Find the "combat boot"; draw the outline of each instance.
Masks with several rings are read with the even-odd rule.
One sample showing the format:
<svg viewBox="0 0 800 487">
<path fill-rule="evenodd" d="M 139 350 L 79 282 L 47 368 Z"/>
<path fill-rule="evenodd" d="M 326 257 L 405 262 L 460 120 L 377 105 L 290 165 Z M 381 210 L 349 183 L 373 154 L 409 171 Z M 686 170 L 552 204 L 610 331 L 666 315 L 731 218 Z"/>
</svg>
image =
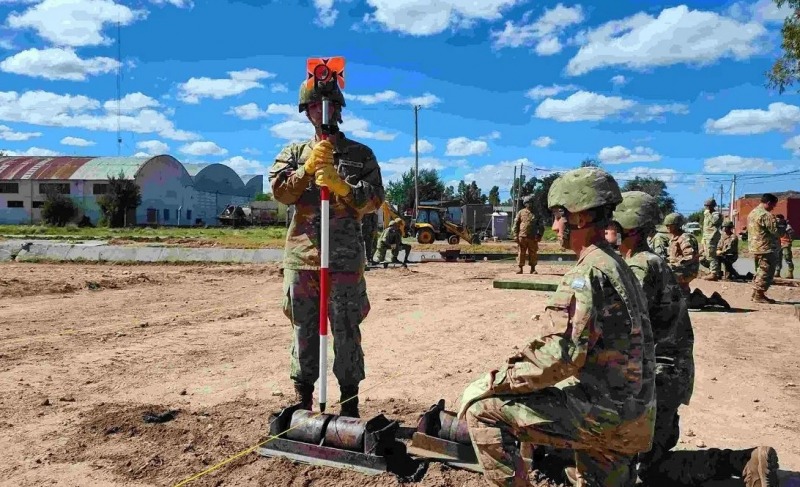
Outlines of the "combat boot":
<svg viewBox="0 0 800 487">
<path fill-rule="evenodd" d="M 776 301 L 766 296 L 765 291 L 758 290 L 753 292 L 752 299 L 753 302 L 759 303 L 774 304 Z"/>
<path fill-rule="evenodd" d="M 777 473 L 779 469 L 778 457 L 776 452 L 773 448 L 765 446 L 761 446 L 752 450 L 749 459 L 742 469 L 741 477 L 744 482 L 746 487 L 777 487 L 779 482 Z M 731 458 L 731 464 L 735 460 Z"/>
<path fill-rule="evenodd" d="M 340 416 L 343 416 L 356 418 L 360 418 L 358 407 L 359 400 L 358 396 L 359 388 L 356 384 L 355 386 L 341 386 L 340 391 L 341 395 L 340 400 L 341 409 L 340 410 Z"/>
<path fill-rule="evenodd" d="M 300 403 L 300 409 L 312 410 L 313 404 L 313 397 L 314 385 L 297 382 L 294 383 L 295 393 L 295 403 Z"/>
<path fill-rule="evenodd" d="M 519 270 L 515 273 L 518 274 L 523 274 L 523 266 L 519 266 Z"/>
<path fill-rule="evenodd" d="M 537 274 L 537 272 L 535 266 L 531 266 L 530 270 L 530 274 Z"/>
</svg>

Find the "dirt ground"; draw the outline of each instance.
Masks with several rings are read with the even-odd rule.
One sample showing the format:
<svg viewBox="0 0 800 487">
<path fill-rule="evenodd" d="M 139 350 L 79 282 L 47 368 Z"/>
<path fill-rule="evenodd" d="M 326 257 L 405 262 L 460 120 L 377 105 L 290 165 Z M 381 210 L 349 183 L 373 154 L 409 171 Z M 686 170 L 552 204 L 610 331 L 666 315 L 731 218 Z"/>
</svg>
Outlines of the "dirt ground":
<svg viewBox="0 0 800 487">
<path fill-rule="evenodd" d="M 0 485 L 19 486 L 66 485 L 160 486 L 176 484 L 258 443 L 266 436 L 268 415 L 293 399 L 288 372 L 290 325 L 281 310 L 281 276 L 276 266 L 31 264 L 9 263 L 0 267 Z M 372 311 L 362 327 L 368 378 L 362 385 L 362 416 L 381 413 L 414 427 L 420 414 L 442 397 L 452 409 L 463 388 L 484 371 L 503 362 L 526 337 L 546 331 L 541 315 L 548 293 L 491 288 L 494 277 L 516 278 L 514 264 L 483 263 L 421 264 L 407 269 L 372 270 L 367 275 Z M 774 446 L 779 453 L 784 486 L 800 482 L 800 424 L 800 324 L 790 305 L 761 305 L 749 303 L 749 285 L 699 282 L 706 295 L 717 289 L 738 309 L 737 313 L 702 312 L 692 313 L 696 337 L 697 382 L 691 406 L 682 408 L 682 448 Z M 247 454 L 186 485 L 398 486 L 394 476 L 370 477 Z M 481 476 L 433 464 L 419 486 L 483 487 Z M 143 413 L 177 410 L 174 420 L 161 424 L 144 423 Z M 800 301 L 800 288 L 773 288 L 769 294 L 780 301 Z M 335 379 L 329 375 L 330 397 L 339 399 Z M 563 268 L 541 265 L 542 274 L 563 272 Z"/>
</svg>

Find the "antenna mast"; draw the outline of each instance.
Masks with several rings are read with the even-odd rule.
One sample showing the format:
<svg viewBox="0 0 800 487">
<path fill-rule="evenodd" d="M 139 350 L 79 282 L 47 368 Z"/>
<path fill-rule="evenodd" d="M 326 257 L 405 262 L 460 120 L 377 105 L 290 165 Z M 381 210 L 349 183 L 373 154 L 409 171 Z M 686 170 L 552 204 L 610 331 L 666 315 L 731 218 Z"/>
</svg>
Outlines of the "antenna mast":
<svg viewBox="0 0 800 487">
<path fill-rule="evenodd" d="M 121 147 L 122 143 L 121 134 L 121 24 L 118 20 L 117 25 L 118 36 L 117 39 L 117 59 L 118 63 L 116 80 L 117 96 L 117 140 L 118 156 L 121 156 Z"/>
</svg>

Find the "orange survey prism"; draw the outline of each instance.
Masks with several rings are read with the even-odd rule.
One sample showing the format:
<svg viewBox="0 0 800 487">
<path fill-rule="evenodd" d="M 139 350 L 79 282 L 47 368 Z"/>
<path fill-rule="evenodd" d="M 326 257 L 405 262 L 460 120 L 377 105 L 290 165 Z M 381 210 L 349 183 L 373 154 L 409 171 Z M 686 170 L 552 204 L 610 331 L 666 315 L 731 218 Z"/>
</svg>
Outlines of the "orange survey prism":
<svg viewBox="0 0 800 487">
<path fill-rule="evenodd" d="M 325 83 L 335 76 L 338 85 L 340 90 L 344 90 L 345 86 L 344 70 L 345 66 L 345 58 L 340 56 L 335 57 L 323 58 L 307 58 L 307 74 L 306 85 L 309 89 L 313 88 L 315 82 Z"/>
</svg>

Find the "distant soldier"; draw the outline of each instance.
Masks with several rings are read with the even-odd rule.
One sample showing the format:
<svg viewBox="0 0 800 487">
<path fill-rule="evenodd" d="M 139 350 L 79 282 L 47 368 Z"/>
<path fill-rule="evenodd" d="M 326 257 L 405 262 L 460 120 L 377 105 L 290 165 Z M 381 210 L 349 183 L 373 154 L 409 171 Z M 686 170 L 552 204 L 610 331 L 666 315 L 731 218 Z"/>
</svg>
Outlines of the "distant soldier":
<svg viewBox="0 0 800 487">
<path fill-rule="evenodd" d="M 340 415 L 358 417 L 358 398 L 359 384 L 365 377 L 364 357 L 361 342 L 360 324 L 371 311 L 364 277 L 365 257 L 360 222 L 363 215 L 376 211 L 384 201 L 384 190 L 380 167 L 372 150 L 367 146 L 348 138 L 339 130 L 328 140 L 322 140 L 322 110 L 321 93 L 303 83 L 299 95 L 299 111 L 305 113 L 315 129 L 315 135 L 311 140 L 289 144 L 278 154 L 270 172 L 271 187 L 276 200 L 296 208 L 287 235 L 283 262 L 284 274 L 283 310 L 293 327 L 290 376 L 295 386 L 296 400 L 305 409 L 312 409 L 314 385 L 319 375 L 319 332 L 321 219 L 319 186 L 326 186 L 330 189 L 329 234 L 329 268 L 330 284 L 329 317 L 333 339 L 334 357 L 333 372 L 339 384 L 342 404 Z M 346 105 L 342 93 L 337 89 L 331 101 L 331 124 L 341 123 L 341 109 Z"/>
<path fill-rule="evenodd" d="M 664 260 L 648 250 L 645 238 L 659 218 L 657 200 L 644 192 L 633 191 L 623 193 L 623 201 L 614 211 L 614 220 L 623 230 L 623 238 L 620 248 L 623 257 L 641 284 L 648 302 L 648 311 L 655 341 L 657 410 L 652 450 L 639 456 L 638 474 L 644 485 L 703 485 L 710 481 L 736 477 L 741 478 L 747 487 L 765 487 L 777 484 L 778 458 L 774 449 L 766 446 L 737 450 L 711 448 L 697 451 L 675 450 L 680 436 L 679 409 L 681 405 L 689 405 L 693 390 L 695 371 L 693 355 L 694 334 L 687 306 L 674 275 Z"/>
<path fill-rule="evenodd" d="M 409 255 L 411 250 L 411 246 L 402 242 L 402 237 L 400 229 L 400 225 L 402 221 L 399 217 L 390 222 L 389 226 L 383 232 L 379 239 L 378 246 L 378 262 L 385 262 L 387 249 L 392 249 L 392 263 L 401 263 L 398 258 L 400 250 L 404 250 L 405 254 L 404 265 L 408 262 Z"/>
<path fill-rule="evenodd" d="M 544 229 L 541 217 L 534 210 L 534 200 L 532 196 L 527 196 L 522 200 L 525 207 L 519 211 L 514 222 L 513 229 L 513 234 L 518 246 L 518 256 L 517 261 L 519 268 L 517 274 L 522 274 L 527 254 L 527 261 L 530 267 L 530 274 L 536 274 L 535 268 L 538 261 L 538 246 L 544 231 Z"/>
<path fill-rule="evenodd" d="M 734 230 L 734 225 L 732 221 L 726 221 L 723 225 L 723 233 L 717 251 L 717 256 L 724 271 L 723 278 L 726 280 L 735 279 L 740 277 L 733 265 L 738 259 L 738 250 L 739 242 Z"/>
<path fill-rule="evenodd" d="M 652 252 L 666 260 L 669 256 L 669 246 L 671 237 L 666 227 L 662 225 L 656 226 L 651 238 L 649 239 L 648 244 Z"/>
<path fill-rule="evenodd" d="M 754 258 L 756 273 L 753 283 L 753 289 L 752 301 L 762 303 L 776 303 L 772 299 L 767 297 L 766 293 L 774 279 L 776 254 L 778 247 L 778 231 L 775 217 L 771 213 L 777 203 L 777 197 L 767 192 L 762 196 L 760 205 L 755 208 L 749 213 L 747 226 L 749 251 Z"/>
<path fill-rule="evenodd" d="M 792 251 L 792 242 L 794 238 L 794 230 L 782 214 L 776 216 L 776 224 L 778 232 L 779 250 L 776 259 L 776 266 L 775 277 L 780 277 L 783 260 L 787 263 L 788 278 L 794 279 L 794 269 Z"/>
<path fill-rule="evenodd" d="M 567 172 L 553 182 L 548 195 L 548 207 L 563 209 L 565 223 L 558 234 L 561 245 L 579 256 L 576 265 L 565 275 L 546 308 L 553 333 L 527 340 L 520 352 L 467 387 L 462 396 L 459 417 L 467 420 L 471 439 L 487 483 L 498 486 L 530 486 L 528 465 L 523 461 L 518 442 L 573 451 L 581 486 L 634 486 L 636 454 L 650 449 L 655 419 L 655 364 L 653 338 L 644 294 L 635 276 L 619 255 L 610 248 L 604 238 L 613 210 L 622 199 L 618 184 L 607 172 L 589 166 Z"/>
<path fill-rule="evenodd" d="M 685 223 L 685 218 L 679 213 L 671 213 L 665 217 L 663 223 L 672 237 L 670 241 L 668 252 L 668 262 L 670 267 L 675 274 L 684 298 L 688 300 L 691 293 L 689 283 L 697 277 L 699 270 L 699 260 L 698 243 L 694 236 L 690 233 L 684 232 L 682 228 Z"/>
<path fill-rule="evenodd" d="M 364 242 L 365 252 L 368 265 L 369 264 L 374 264 L 373 256 L 376 249 L 374 244 L 375 240 L 375 234 L 377 231 L 378 217 L 377 213 L 373 212 L 364 215 L 362 218 L 361 227 L 361 235 Z"/>
<path fill-rule="evenodd" d="M 720 212 L 716 210 L 718 204 L 713 197 L 704 202 L 705 207 L 702 228 L 702 253 L 708 262 L 709 274 L 703 278 L 704 280 L 717 281 L 722 275 L 717 255 L 717 248 L 721 235 L 720 228 L 723 222 L 723 219 Z"/>
</svg>

